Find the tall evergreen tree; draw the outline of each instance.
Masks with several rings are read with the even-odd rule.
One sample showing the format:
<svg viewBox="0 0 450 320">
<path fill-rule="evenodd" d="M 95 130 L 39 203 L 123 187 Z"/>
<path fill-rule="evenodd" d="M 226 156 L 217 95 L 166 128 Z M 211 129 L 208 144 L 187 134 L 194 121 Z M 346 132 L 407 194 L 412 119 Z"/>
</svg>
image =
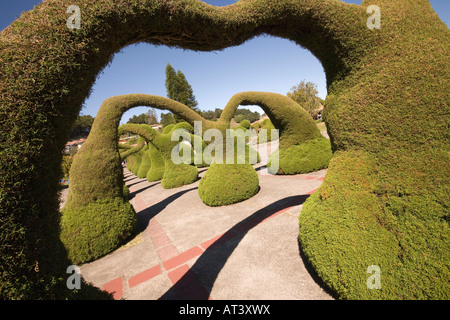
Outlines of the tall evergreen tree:
<svg viewBox="0 0 450 320">
<path fill-rule="evenodd" d="M 168 98 L 178 101 L 176 99 L 178 95 L 177 82 L 177 76 L 176 72 L 172 66 L 168 63 L 165 70 L 166 76 L 165 84 Z"/>
<path fill-rule="evenodd" d="M 168 63 L 166 67 L 166 77 L 165 84 L 167 92 L 167 97 L 174 100 L 184 104 L 195 111 L 199 111 L 197 107 L 196 107 L 198 103 L 195 98 L 192 87 L 188 82 L 184 74 L 179 70 L 175 71 L 175 69 Z M 175 115 L 173 116 L 178 122 L 183 121 Z"/>
<path fill-rule="evenodd" d="M 179 70 L 177 70 L 177 79 L 179 91 L 178 94 L 178 99 L 177 101 L 182 103 L 184 104 L 195 111 L 199 111 L 197 107 L 198 103 L 195 98 L 195 95 L 193 94 L 193 90 L 191 86 L 186 79 L 185 75 Z"/>
</svg>

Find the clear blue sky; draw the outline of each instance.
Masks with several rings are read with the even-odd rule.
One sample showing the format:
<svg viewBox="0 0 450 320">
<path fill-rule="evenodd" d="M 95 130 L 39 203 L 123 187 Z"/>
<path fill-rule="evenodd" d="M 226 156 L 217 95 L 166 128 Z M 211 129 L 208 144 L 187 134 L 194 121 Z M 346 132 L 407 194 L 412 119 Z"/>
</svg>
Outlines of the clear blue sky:
<svg viewBox="0 0 450 320">
<path fill-rule="evenodd" d="M 165 81 L 165 68 L 168 62 L 175 68 L 182 71 L 191 85 L 201 110 L 211 110 L 224 107 L 230 98 L 236 93 L 246 91 L 266 91 L 284 94 L 293 86 L 304 80 L 316 83 L 321 98 L 325 98 L 326 94 L 325 74 L 320 63 L 310 52 L 287 40 L 266 36 L 262 36 L 251 40 L 240 46 L 226 49 L 218 52 L 196 52 L 144 44 L 129 46 L 116 55 L 113 61 L 99 76 L 92 90 L 91 96 L 85 101 L 81 114 L 96 116 L 97 112 L 102 101 L 111 96 L 132 93 L 143 93 L 166 96 Z M 30 10 L 42 0 L 0 0 L 0 30 L 4 29 L 24 11 Z M 449 26 L 450 20 L 450 0 L 430 0 L 433 8 L 444 22 Z M 147 111 L 146 107 L 137 107 L 124 114 L 122 120 L 123 124 L 133 115 L 137 115 Z M 206 0 L 207 3 L 218 6 L 233 4 L 236 0 Z M 361 4 L 362 0 L 343 0 L 347 3 Z M 250 109 L 263 113 L 259 107 L 250 107 Z M 156 110 L 159 116 L 160 111 Z"/>
</svg>

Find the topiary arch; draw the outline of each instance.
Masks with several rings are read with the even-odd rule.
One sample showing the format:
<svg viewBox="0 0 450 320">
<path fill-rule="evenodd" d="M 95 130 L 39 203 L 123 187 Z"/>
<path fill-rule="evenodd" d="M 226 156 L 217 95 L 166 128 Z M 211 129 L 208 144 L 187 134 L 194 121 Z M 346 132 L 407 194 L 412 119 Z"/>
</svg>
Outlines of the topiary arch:
<svg viewBox="0 0 450 320">
<path fill-rule="evenodd" d="M 304 252 L 321 278 L 342 298 L 449 298 L 449 234 L 448 230 L 449 160 L 448 123 L 450 31 L 436 14 L 427 0 L 364 0 L 361 6 L 346 4 L 337 0 L 272 0 L 242 0 L 231 6 L 217 8 L 195 0 L 139 0 L 128 2 L 109 0 L 77 0 L 82 14 L 81 28 L 69 30 L 66 25 L 68 7 L 73 4 L 71 0 L 48 0 L 22 16 L 1 33 L 0 40 L 0 124 L 0 219 L 1 223 L 0 264 L 0 297 L 5 298 L 65 298 L 73 295 L 65 286 L 66 269 L 69 262 L 58 238 L 58 182 L 60 175 L 61 153 L 72 125 L 98 74 L 118 51 L 126 45 L 141 42 L 208 51 L 241 44 L 252 37 L 265 33 L 294 41 L 312 52 L 322 62 L 327 78 L 328 96 L 325 103 L 324 116 L 335 152 L 322 187 L 305 204 L 300 217 L 300 239 Z M 368 290 L 366 268 L 377 264 L 382 272 L 382 290 Z M 368 30 L 366 7 L 372 4 L 379 5 L 382 16 L 381 29 Z"/>
</svg>

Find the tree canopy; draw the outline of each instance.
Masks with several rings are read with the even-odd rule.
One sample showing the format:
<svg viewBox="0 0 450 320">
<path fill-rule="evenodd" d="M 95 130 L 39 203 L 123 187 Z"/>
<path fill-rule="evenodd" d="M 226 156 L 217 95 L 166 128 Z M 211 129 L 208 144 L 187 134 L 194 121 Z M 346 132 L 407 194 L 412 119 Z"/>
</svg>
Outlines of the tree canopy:
<svg viewBox="0 0 450 320">
<path fill-rule="evenodd" d="M 195 111 L 199 111 L 196 107 L 198 103 L 195 98 L 192 87 L 187 80 L 184 74 L 178 69 L 175 73 L 175 69 L 168 63 L 166 67 L 166 79 L 165 84 L 167 92 L 167 97 L 171 99 L 179 102 L 187 106 Z"/>
<path fill-rule="evenodd" d="M 79 115 L 76 120 L 73 126 L 70 134 L 69 139 L 75 139 L 86 138 L 88 135 L 94 121 L 94 117 L 93 117 L 89 115 Z"/>
<path fill-rule="evenodd" d="M 127 123 L 134 124 L 146 124 L 150 125 L 158 123 L 157 116 L 155 110 L 151 108 L 145 113 L 143 113 L 139 115 L 133 115 L 127 122 Z"/>
<path fill-rule="evenodd" d="M 322 100 L 317 95 L 318 93 L 317 86 L 315 83 L 303 80 L 298 84 L 293 86 L 287 94 L 288 97 L 295 101 L 301 106 L 314 118 L 317 116 L 318 110 L 322 103 Z"/>
</svg>

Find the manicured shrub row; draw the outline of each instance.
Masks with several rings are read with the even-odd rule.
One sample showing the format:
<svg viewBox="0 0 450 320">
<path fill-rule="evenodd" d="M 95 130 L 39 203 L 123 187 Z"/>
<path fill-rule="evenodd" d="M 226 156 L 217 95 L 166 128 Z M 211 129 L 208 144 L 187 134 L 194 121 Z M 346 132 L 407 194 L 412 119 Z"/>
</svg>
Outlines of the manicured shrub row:
<svg viewBox="0 0 450 320">
<path fill-rule="evenodd" d="M 118 144 L 118 146 L 120 153 L 120 158 L 123 160 L 135 153 L 140 151 L 145 145 L 145 140 L 143 139 L 138 139 L 136 146 L 134 146 L 126 144 Z"/>
<path fill-rule="evenodd" d="M 198 170 L 192 165 L 182 163 L 180 164 L 173 164 L 171 157 L 172 150 L 178 143 L 178 141 L 171 141 L 171 135 L 174 130 L 181 129 L 192 128 L 188 123 L 179 123 L 173 127 L 171 131 L 165 134 L 159 133 L 148 125 L 125 124 L 120 127 L 120 130 L 137 134 L 146 139 L 148 143 L 153 144 L 160 153 L 162 158 L 164 161 L 164 174 L 160 184 L 167 189 L 179 187 L 196 181 L 198 176 Z M 145 173 L 147 177 L 148 169 Z"/>
<path fill-rule="evenodd" d="M 240 1 L 230 6 L 216 8 L 195 0 L 156 1 L 138 0 L 119 6 L 112 0 L 97 1 L 77 0 L 82 16 L 82 28 L 70 30 L 66 25 L 68 0 L 44 1 L 24 15 L 0 34 L 1 105 L 0 150 L 0 218 L 2 222 L 0 250 L 1 297 L 5 299 L 71 298 L 96 292 L 90 285 L 75 293 L 65 287 L 66 269 L 70 262 L 59 238 L 58 185 L 61 175 L 61 153 L 72 126 L 98 74 L 121 48 L 139 41 L 205 51 L 217 50 L 236 45 L 263 33 L 288 39 L 311 51 L 321 62 L 326 73 L 328 94 L 323 114 L 335 153 L 322 186 L 304 205 L 300 218 L 300 239 L 304 253 L 319 275 L 341 298 L 448 299 L 450 295 L 448 237 L 449 178 L 448 117 L 444 111 L 450 99 L 448 60 L 450 32 L 426 0 L 378 0 L 382 18 L 380 29 L 368 29 L 367 0 L 360 6 L 346 4 L 340 1 L 274 1 L 268 6 L 266 0 Z M 90 204 L 123 197 L 123 182 L 117 146 L 95 146 L 92 159 L 86 159 L 84 171 L 73 191 L 71 210 L 85 210 Z M 379 265 L 382 272 L 382 290 L 369 290 L 366 285 L 368 265 Z M 104 178 L 89 171 L 97 165 L 110 174 L 107 185 Z M 185 119 L 195 115 L 184 109 Z M 117 139 L 99 139 L 117 144 Z M 279 124 L 271 117 L 274 127 L 281 128 Z M 117 157 L 110 157 L 109 150 L 114 150 Z M 101 158 L 105 166 L 94 160 Z"/>
<path fill-rule="evenodd" d="M 133 165 L 131 168 L 131 172 L 135 175 L 137 176 L 139 168 L 141 164 L 142 158 L 142 148 L 141 150 L 133 155 Z"/>
</svg>

